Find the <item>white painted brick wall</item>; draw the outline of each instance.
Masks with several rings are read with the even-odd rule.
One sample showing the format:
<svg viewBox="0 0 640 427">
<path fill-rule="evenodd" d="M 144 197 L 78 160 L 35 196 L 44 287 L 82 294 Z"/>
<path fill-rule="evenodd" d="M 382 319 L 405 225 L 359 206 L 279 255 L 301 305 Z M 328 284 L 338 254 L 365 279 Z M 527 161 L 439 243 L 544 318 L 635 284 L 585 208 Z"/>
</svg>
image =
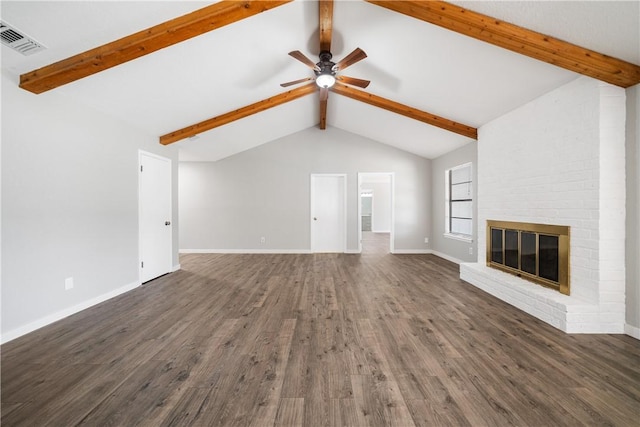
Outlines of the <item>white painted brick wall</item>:
<svg viewBox="0 0 640 427">
<path fill-rule="evenodd" d="M 624 143 L 625 93 L 622 89 L 584 76 L 495 120 L 479 129 L 478 156 L 478 249 L 486 246 L 486 219 L 565 225 L 571 226 L 571 296 L 559 300 L 547 292 L 541 292 L 522 279 L 514 278 L 519 292 L 515 294 L 485 277 L 480 287 L 557 327 L 569 332 L 621 332 L 624 326 L 625 150 Z M 485 265 L 485 252 L 478 250 L 478 263 Z M 583 307 L 583 311 L 577 312 L 575 307 Z"/>
<path fill-rule="evenodd" d="M 620 96 L 621 89 L 604 83 L 599 83 L 600 99 L 600 180 L 599 253 L 599 301 L 600 311 L 599 324 L 624 324 L 625 318 L 624 300 L 625 292 L 625 237 L 626 233 L 625 222 L 626 209 L 625 204 L 625 133 L 626 101 L 624 95 Z M 603 293 L 609 299 L 615 296 L 615 302 L 603 301 Z"/>
</svg>

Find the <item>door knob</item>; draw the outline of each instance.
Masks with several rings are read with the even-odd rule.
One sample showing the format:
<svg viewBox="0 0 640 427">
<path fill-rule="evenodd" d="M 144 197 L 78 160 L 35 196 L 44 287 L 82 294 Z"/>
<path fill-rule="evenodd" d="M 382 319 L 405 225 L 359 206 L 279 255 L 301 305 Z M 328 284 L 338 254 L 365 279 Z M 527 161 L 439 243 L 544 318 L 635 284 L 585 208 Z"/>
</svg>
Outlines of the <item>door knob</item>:
<svg viewBox="0 0 640 427">
<path fill-rule="evenodd" d="M 168 226 L 172 223 L 170 221 L 166 221 L 165 224 L 165 226 Z"/>
</svg>

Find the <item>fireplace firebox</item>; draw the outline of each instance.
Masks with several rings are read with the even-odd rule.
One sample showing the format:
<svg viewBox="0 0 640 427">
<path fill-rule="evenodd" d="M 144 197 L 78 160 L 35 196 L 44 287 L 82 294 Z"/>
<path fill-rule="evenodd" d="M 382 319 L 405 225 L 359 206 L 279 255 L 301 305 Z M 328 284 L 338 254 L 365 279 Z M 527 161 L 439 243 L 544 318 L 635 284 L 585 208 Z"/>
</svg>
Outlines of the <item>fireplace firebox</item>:
<svg viewBox="0 0 640 427">
<path fill-rule="evenodd" d="M 487 220 L 487 233 L 486 256 L 488 266 L 499 269 L 557 290 L 564 294 L 569 295 L 570 291 L 569 258 L 569 226 L 564 226 Z"/>
</svg>

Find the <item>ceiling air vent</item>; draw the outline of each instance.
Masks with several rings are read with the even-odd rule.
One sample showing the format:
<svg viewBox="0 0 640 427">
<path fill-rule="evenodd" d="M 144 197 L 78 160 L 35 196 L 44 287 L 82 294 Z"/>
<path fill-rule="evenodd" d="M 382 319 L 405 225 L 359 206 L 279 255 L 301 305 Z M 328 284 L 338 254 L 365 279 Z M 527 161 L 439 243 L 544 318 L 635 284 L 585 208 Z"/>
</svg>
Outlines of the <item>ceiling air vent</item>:
<svg viewBox="0 0 640 427">
<path fill-rule="evenodd" d="M 46 49 L 44 46 L 18 30 L 12 27 L 4 22 L 0 21 L 0 38 L 3 44 L 24 55 L 30 55 L 40 51 Z"/>
</svg>

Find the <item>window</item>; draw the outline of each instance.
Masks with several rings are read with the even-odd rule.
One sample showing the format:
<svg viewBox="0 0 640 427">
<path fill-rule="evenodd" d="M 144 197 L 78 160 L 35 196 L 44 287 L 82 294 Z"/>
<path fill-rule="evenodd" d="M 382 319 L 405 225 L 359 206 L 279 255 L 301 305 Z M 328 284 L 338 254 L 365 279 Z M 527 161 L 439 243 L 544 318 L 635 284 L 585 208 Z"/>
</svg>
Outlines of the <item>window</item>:
<svg viewBox="0 0 640 427">
<path fill-rule="evenodd" d="M 472 240 L 473 232 L 472 222 L 473 220 L 473 200 L 472 163 L 467 163 L 445 171 L 446 194 L 445 209 L 445 236 L 468 241 Z"/>
</svg>

